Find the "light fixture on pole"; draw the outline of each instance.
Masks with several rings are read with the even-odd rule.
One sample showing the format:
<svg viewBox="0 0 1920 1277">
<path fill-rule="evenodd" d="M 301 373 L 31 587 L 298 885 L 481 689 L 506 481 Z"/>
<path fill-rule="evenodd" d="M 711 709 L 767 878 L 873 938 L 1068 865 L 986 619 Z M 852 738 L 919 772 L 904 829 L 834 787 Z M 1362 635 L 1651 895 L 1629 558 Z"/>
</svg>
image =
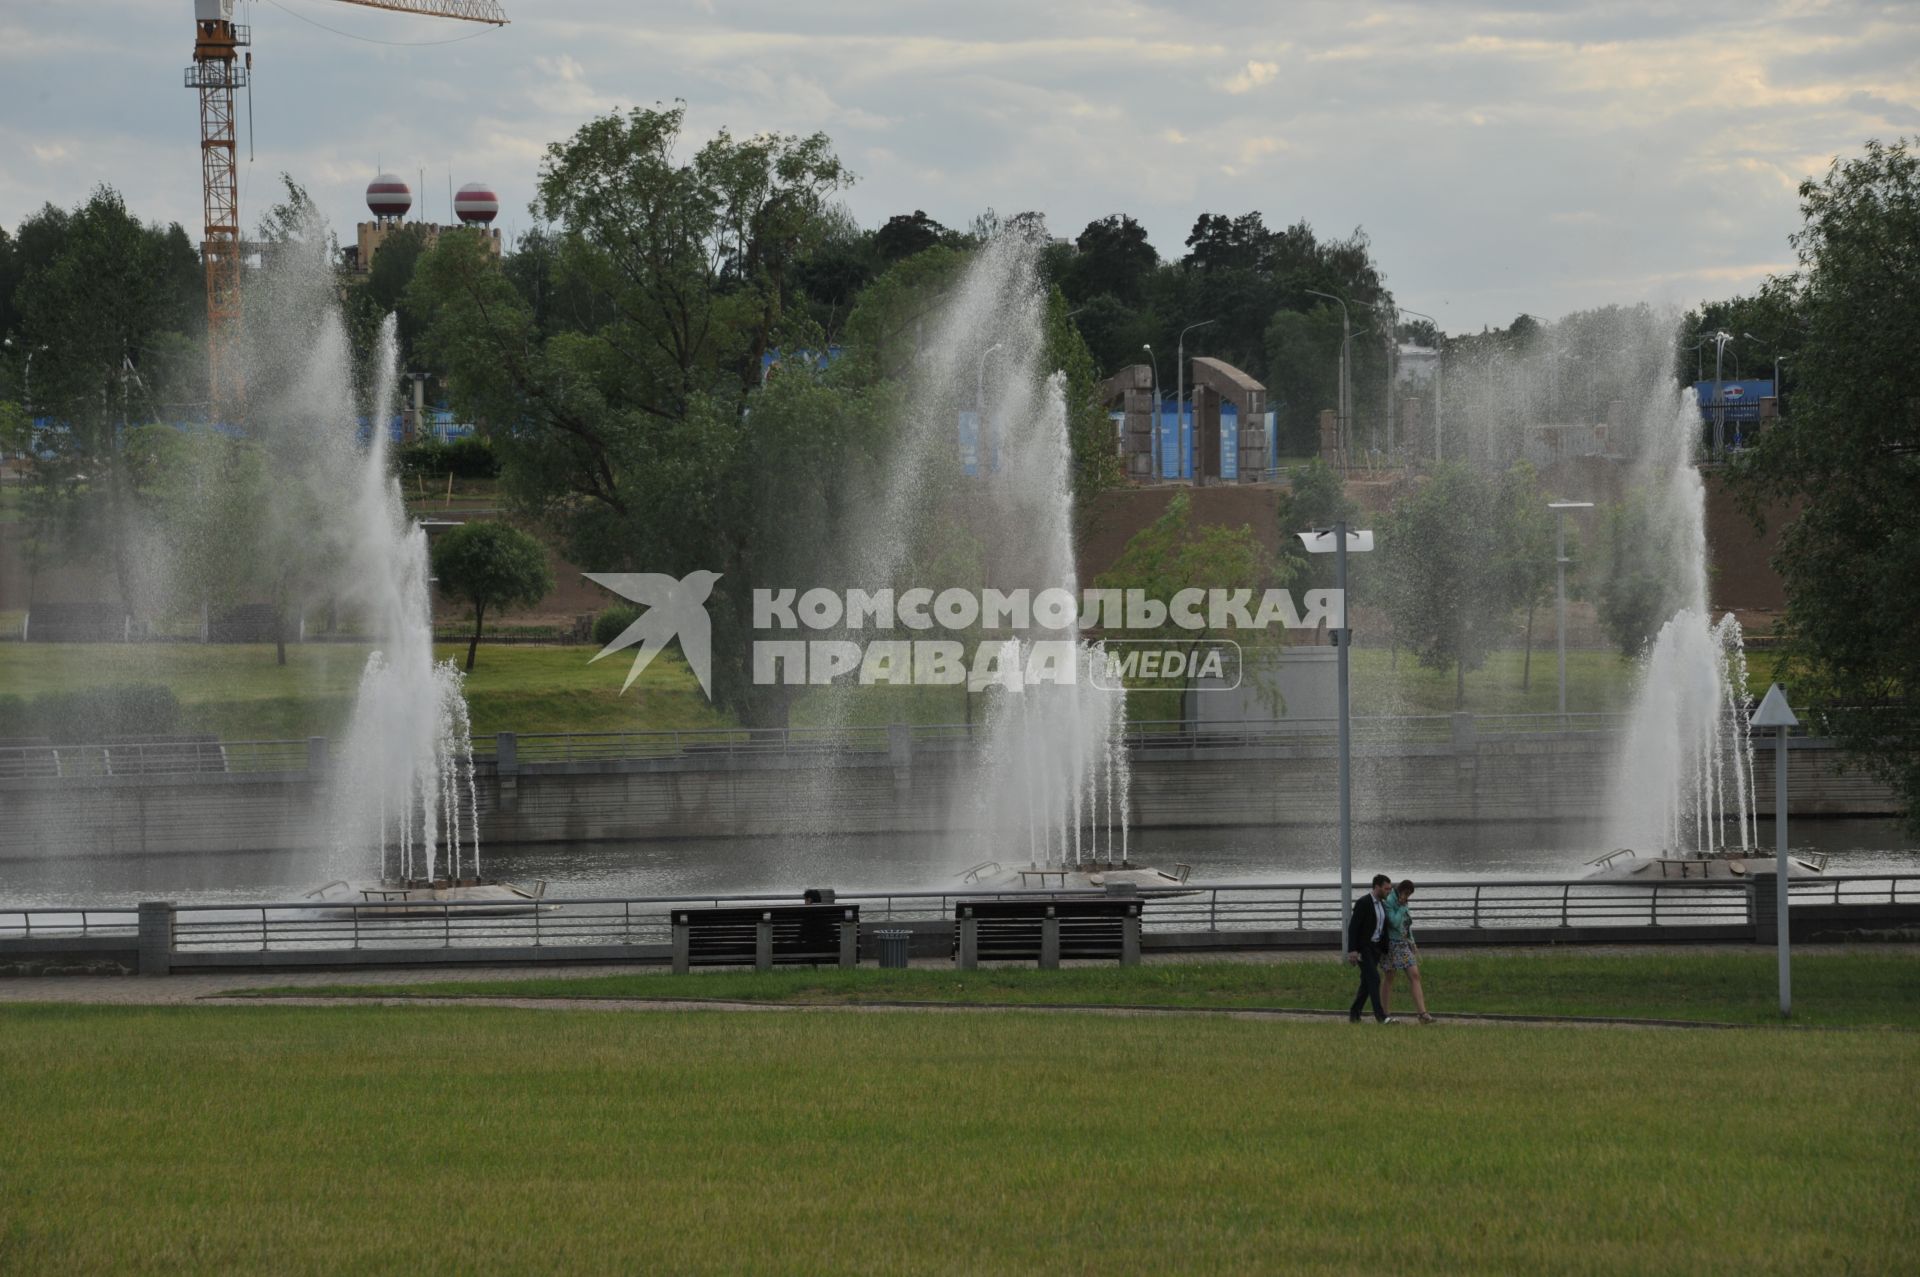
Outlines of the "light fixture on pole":
<svg viewBox="0 0 1920 1277">
<path fill-rule="evenodd" d="M 1351 332 L 1349 311 L 1345 300 L 1333 294 L 1307 288 L 1307 294 L 1332 300 L 1340 305 L 1342 313 L 1342 342 L 1338 389 L 1338 406 L 1341 448 L 1351 465 L 1351 408 L 1350 363 Z"/>
<path fill-rule="evenodd" d="M 1349 623 L 1347 554 L 1372 551 L 1375 539 L 1372 530 L 1350 530 L 1345 521 L 1338 521 L 1331 527 L 1297 534 L 1309 554 L 1335 553 L 1339 624 L 1330 630 L 1337 651 L 1338 778 L 1340 881 L 1340 904 L 1336 912 L 1336 946 L 1341 953 L 1346 951 L 1344 921 L 1352 896 L 1349 670 L 1349 652 L 1352 631 Z"/>
<path fill-rule="evenodd" d="M 1143 343 L 1142 349 L 1148 353 L 1152 369 L 1152 390 L 1153 404 L 1150 422 L 1150 454 L 1153 479 L 1157 481 L 1163 477 L 1162 472 L 1163 466 L 1159 448 L 1161 421 L 1160 399 L 1158 389 L 1157 360 L 1151 345 Z"/>
<path fill-rule="evenodd" d="M 1210 319 L 1191 324 L 1181 330 L 1177 342 L 1176 373 L 1176 414 L 1177 418 L 1176 445 L 1181 457 L 1176 469 L 1188 471 L 1188 459 L 1194 454 L 1188 438 L 1187 415 L 1184 394 L 1184 338 L 1187 332 L 1216 323 L 1217 320 Z M 1189 480 L 1197 479 L 1197 474 L 1188 473 Z"/>
<path fill-rule="evenodd" d="M 1555 512 L 1556 521 L 1557 617 L 1558 654 L 1558 709 L 1561 731 L 1567 729 L 1566 612 L 1565 569 L 1570 561 L 1565 553 L 1564 522 L 1566 510 L 1593 509 L 1593 502 L 1549 502 L 1548 508 Z"/>
<path fill-rule="evenodd" d="M 1780 685 L 1774 682 L 1751 720 L 1751 728 L 1775 730 L 1775 807 L 1774 820 L 1776 839 L 1776 939 L 1778 955 L 1778 978 L 1780 1010 L 1783 1018 L 1791 1016 L 1791 988 L 1789 915 L 1790 873 L 1787 826 L 1788 812 L 1787 771 L 1789 730 L 1799 724 Z"/>
</svg>

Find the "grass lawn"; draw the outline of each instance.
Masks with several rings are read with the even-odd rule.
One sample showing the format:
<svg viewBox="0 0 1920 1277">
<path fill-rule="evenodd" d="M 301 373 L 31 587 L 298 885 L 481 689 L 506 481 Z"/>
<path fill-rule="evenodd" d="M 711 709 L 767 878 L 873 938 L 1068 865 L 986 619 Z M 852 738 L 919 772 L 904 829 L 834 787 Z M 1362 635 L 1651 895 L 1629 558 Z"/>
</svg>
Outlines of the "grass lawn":
<svg viewBox="0 0 1920 1277">
<path fill-rule="evenodd" d="M 4 644 L 0 644 L 0 688 L 11 694 L 24 695 L 120 683 L 165 685 L 180 699 L 189 731 L 215 732 L 226 739 L 291 739 L 312 735 L 336 736 L 344 728 L 370 648 L 360 644 L 322 643 L 288 646 L 288 665 L 277 666 L 273 645 L 121 644 Z M 624 696 L 619 693 L 630 656 L 590 664 L 591 647 L 522 645 L 489 647 L 483 643 L 467 689 L 476 737 L 497 732 L 644 730 L 728 726 L 733 721 L 711 707 L 677 652 L 662 653 Z M 437 646 L 437 656 L 464 664 L 465 644 Z"/>
<path fill-rule="evenodd" d="M 0 1007 L 0 1269 L 9 1272 L 1019 1272 L 1907 1272 L 1920 1232 L 1911 1191 L 1920 1169 L 1920 1038 L 1909 1034 L 1429 1029 L 1067 1016 L 624 1014 L 433 1008 L 160 1008 Z"/>
<path fill-rule="evenodd" d="M 835 1004 L 904 1000 L 964 1003 L 1300 1008 L 1344 1008 L 1357 982 L 1353 973 L 1330 956 L 1324 961 L 1151 963 L 1137 967 L 1089 966 L 1050 972 L 1014 967 L 967 972 L 935 969 L 783 970 L 765 974 L 717 970 L 675 979 L 656 971 L 604 976 L 457 980 L 389 985 L 363 983 L 250 991 L 240 994 L 395 996 L 662 997 Z M 1776 966 L 1771 953 L 1573 955 L 1539 954 L 1427 954 L 1422 968 L 1434 1012 L 1588 1016 L 1778 1024 Z M 1883 952 L 1802 954 L 1794 959 L 1794 1019 L 1799 1025 L 1920 1027 L 1920 951 L 1902 948 Z M 1412 1012 L 1401 981 L 1394 1010 Z"/>
</svg>

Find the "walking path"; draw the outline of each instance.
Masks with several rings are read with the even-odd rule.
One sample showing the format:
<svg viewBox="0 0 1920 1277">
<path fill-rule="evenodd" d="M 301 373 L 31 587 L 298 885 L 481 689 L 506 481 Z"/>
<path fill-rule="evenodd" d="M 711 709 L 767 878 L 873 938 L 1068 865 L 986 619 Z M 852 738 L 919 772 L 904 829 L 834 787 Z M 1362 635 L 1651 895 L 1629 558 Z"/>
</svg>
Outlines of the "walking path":
<svg viewBox="0 0 1920 1277">
<path fill-rule="evenodd" d="M 0 1002 L 120 1005 L 466 1006 L 587 1011 L 914 1012 L 1213 1016 L 1257 1020 L 1338 1020 L 1344 1010 L 1309 1008 L 1221 1008 L 1151 1005 L 968 1003 L 886 1000 L 839 1004 L 733 1001 L 673 996 L 666 968 L 610 964 L 452 968 L 446 967 L 184 974 L 158 978 L 130 976 L 37 976 L 0 978 Z M 599 998 L 462 996 L 458 997 L 345 998 L 297 995 L 268 998 L 226 996 L 266 988 L 297 989 L 359 984 L 408 985 L 462 980 L 568 979 L 611 975 L 653 975 L 663 981 L 660 997 Z M 1454 1013 L 1439 1017 L 1439 1025 L 1508 1025 L 1712 1029 L 1755 1027 L 1741 1024 L 1635 1018 L 1565 1017 Z M 1556 948 L 1555 955 L 1700 954 L 1704 952 L 1774 952 L 1769 946 L 1589 946 Z M 1260 953 L 1153 955 L 1149 963 L 1334 961 L 1330 953 L 1277 951 Z M 1885 944 L 1796 945 L 1799 953 L 1887 952 Z M 1474 954 L 1521 953 L 1538 956 L 1539 949 L 1473 949 Z M 950 969 L 944 960 L 926 960 L 913 965 L 931 969 Z"/>
</svg>

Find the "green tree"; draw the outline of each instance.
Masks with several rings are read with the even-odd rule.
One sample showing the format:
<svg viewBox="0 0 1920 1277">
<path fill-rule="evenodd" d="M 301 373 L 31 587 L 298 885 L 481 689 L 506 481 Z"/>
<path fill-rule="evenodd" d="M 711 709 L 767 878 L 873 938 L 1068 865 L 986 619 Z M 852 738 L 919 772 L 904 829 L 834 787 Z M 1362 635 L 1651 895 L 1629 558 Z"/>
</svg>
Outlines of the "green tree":
<svg viewBox="0 0 1920 1277">
<path fill-rule="evenodd" d="M 1488 476 L 1456 464 L 1447 464 L 1394 508 L 1384 523 L 1380 566 L 1381 586 L 1397 642 L 1406 644 L 1425 667 L 1456 672 L 1456 709 L 1465 707 L 1465 674 L 1482 667 L 1489 653 L 1507 636 L 1516 606 L 1522 601 L 1508 543 L 1512 530 L 1514 480 L 1509 476 Z"/>
<path fill-rule="evenodd" d="M 1144 598 L 1169 607 L 1169 614 L 1159 628 L 1127 628 L 1121 636 L 1129 640 L 1157 639 L 1170 645 L 1181 645 L 1189 655 L 1205 640 L 1224 636 L 1211 629 L 1212 615 L 1203 607 L 1205 625 L 1193 630 L 1175 622 L 1169 605 L 1182 590 L 1249 590 L 1256 608 L 1263 590 L 1288 584 L 1292 579 L 1290 565 L 1275 560 L 1249 525 L 1194 524 L 1189 493 L 1177 491 L 1160 517 L 1134 535 L 1110 568 L 1095 578 L 1096 589 L 1140 592 Z M 1146 686 L 1169 691 L 1185 682 L 1157 679 Z M 1266 636 L 1242 636 L 1248 645 Z"/>
<path fill-rule="evenodd" d="M 1068 318 L 1068 304 L 1057 286 L 1050 292 L 1046 321 L 1045 365 L 1061 374 L 1072 466 L 1071 481 L 1076 508 L 1083 516 L 1090 510 L 1092 496 L 1121 482 L 1123 471 L 1113 424 L 1096 393 L 1098 377 L 1090 351 Z"/>
<path fill-rule="evenodd" d="M 1137 307 L 1145 300 L 1147 286 L 1160 260 L 1143 227 L 1125 214 L 1114 214 L 1088 223 L 1076 240 L 1074 253 L 1061 284 L 1069 299 L 1079 304 L 1105 294 L 1127 305 Z"/>
<path fill-rule="evenodd" d="M 1318 456 L 1292 472 L 1289 489 L 1277 501 L 1278 542 L 1282 561 L 1287 564 L 1294 580 L 1309 588 L 1330 588 L 1335 570 L 1328 555 L 1309 555 L 1297 534 L 1331 527 L 1337 522 L 1353 523 L 1358 515 L 1358 505 L 1346 494 L 1344 476 Z"/>
<path fill-rule="evenodd" d="M 1806 331 L 1794 365 L 1792 413 L 1762 432 L 1757 449 L 1735 475 L 1753 500 L 1805 498 L 1803 510 L 1785 529 L 1776 562 L 1787 587 L 1785 672 L 1800 704 L 1818 706 L 1822 724 L 1906 797 L 1910 821 L 1920 828 L 1920 720 L 1914 709 L 1920 690 L 1920 537 L 1913 534 L 1913 512 L 1920 507 L 1920 405 L 1912 384 L 1913 341 L 1920 322 L 1920 156 L 1912 139 L 1889 144 L 1869 142 L 1861 155 L 1835 161 L 1823 179 L 1800 187 L 1803 226 L 1792 239 L 1801 265 L 1797 286 Z"/>
<path fill-rule="evenodd" d="M 1597 617 L 1623 655 L 1633 658 L 1645 652 L 1664 624 L 1689 601 L 1673 578 L 1672 564 L 1683 556 L 1671 519 L 1656 518 L 1657 501 L 1654 493 L 1639 487 L 1605 510 L 1600 526 L 1600 538 L 1593 580 Z"/>
<path fill-rule="evenodd" d="M 472 671 L 487 610 L 501 611 L 536 604 L 554 585 L 544 546 L 533 536 L 502 523 L 465 523 L 443 534 L 432 547 L 431 563 L 440 591 L 467 602 L 473 609 L 474 621 L 465 668 Z"/>
</svg>

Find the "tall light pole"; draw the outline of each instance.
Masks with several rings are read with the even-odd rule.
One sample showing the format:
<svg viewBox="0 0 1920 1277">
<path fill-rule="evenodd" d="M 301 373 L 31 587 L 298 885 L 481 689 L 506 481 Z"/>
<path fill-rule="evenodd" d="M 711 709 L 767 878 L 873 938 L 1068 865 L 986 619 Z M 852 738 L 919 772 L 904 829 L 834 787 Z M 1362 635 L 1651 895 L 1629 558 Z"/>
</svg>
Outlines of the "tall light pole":
<svg viewBox="0 0 1920 1277">
<path fill-rule="evenodd" d="M 1567 510 L 1593 508 L 1592 502 L 1563 502 L 1549 502 L 1549 508 L 1555 512 L 1556 523 L 1558 681 L 1558 708 L 1561 730 L 1565 731 L 1567 726 L 1566 615 L 1566 594 L 1565 585 L 1566 567 L 1570 561 L 1565 553 L 1564 520 Z"/>
<path fill-rule="evenodd" d="M 977 468 L 981 477 L 998 469 L 996 463 L 990 471 L 989 461 L 990 455 L 997 464 L 997 451 L 990 451 L 989 444 L 998 442 L 989 440 L 987 407 L 984 392 L 984 375 L 985 369 L 992 356 L 1004 347 L 1004 342 L 995 342 L 982 353 L 977 367 L 976 388 L 976 442 Z"/>
<path fill-rule="evenodd" d="M 1790 931 L 1789 897 L 1790 875 L 1787 828 L 1788 812 L 1787 764 L 1788 756 L 1788 731 L 1799 724 L 1780 685 L 1775 683 L 1770 688 L 1751 721 L 1752 729 L 1774 729 L 1775 739 L 1776 926 L 1780 1012 L 1785 1019 L 1791 1010 Z"/>
<path fill-rule="evenodd" d="M 1345 300 L 1333 294 L 1317 290 L 1307 289 L 1308 294 L 1332 300 L 1340 305 L 1342 314 L 1342 345 L 1338 392 L 1340 429 L 1343 448 L 1351 464 L 1351 414 L 1350 359 L 1351 331 L 1349 311 Z"/>
<path fill-rule="evenodd" d="M 1152 367 L 1152 391 L 1153 401 L 1150 430 L 1150 455 L 1152 462 L 1153 478 L 1157 481 L 1164 477 L 1162 473 L 1163 466 L 1160 454 L 1160 431 L 1161 423 L 1160 400 L 1158 388 L 1157 359 L 1150 344 L 1143 344 L 1142 349 L 1148 353 Z"/>
<path fill-rule="evenodd" d="M 1186 459 L 1193 454 L 1188 438 L 1187 414 L 1184 396 L 1184 338 L 1187 332 L 1218 322 L 1211 319 L 1191 324 L 1181 330 L 1177 342 L 1176 371 L 1176 411 L 1178 423 L 1176 434 L 1176 446 L 1181 452 L 1180 468 L 1186 468 Z M 1189 482 L 1198 480 L 1197 466 L 1195 472 L 1189 475 Z"/>
<path fill-rule="evenodd" d="M 1713 401 L 1713 456 L 1717 459 L 1725 453 L 1724 392 L 1722 377 L 1724 356 L 1727 345 L 1732 339 L 1731 334 L 1724 331 L 1716 331 L 1712 336 L 1716 349 L 1716 356 Z"/>
<path fill-rule="evenodd" d="M 1352 897 L 1349 658 L 1352 631 L 1349 623 L 1347 554 L 1373 550 L 1372 530 L 1350 530 L 1345 520 L 1336 522 L 1331 529 L 1298 533 L 1308 553 L 1335 553 L 1336 589 L 1339 599 L 1339 625 L 1330 631 L 1337 653 L 1339 853 L 1340 857 L 1341 901 L 1336 917 L 1336 947 L 1342 954 L 1346 951 L 1344 919 Z"/>
</svg>

